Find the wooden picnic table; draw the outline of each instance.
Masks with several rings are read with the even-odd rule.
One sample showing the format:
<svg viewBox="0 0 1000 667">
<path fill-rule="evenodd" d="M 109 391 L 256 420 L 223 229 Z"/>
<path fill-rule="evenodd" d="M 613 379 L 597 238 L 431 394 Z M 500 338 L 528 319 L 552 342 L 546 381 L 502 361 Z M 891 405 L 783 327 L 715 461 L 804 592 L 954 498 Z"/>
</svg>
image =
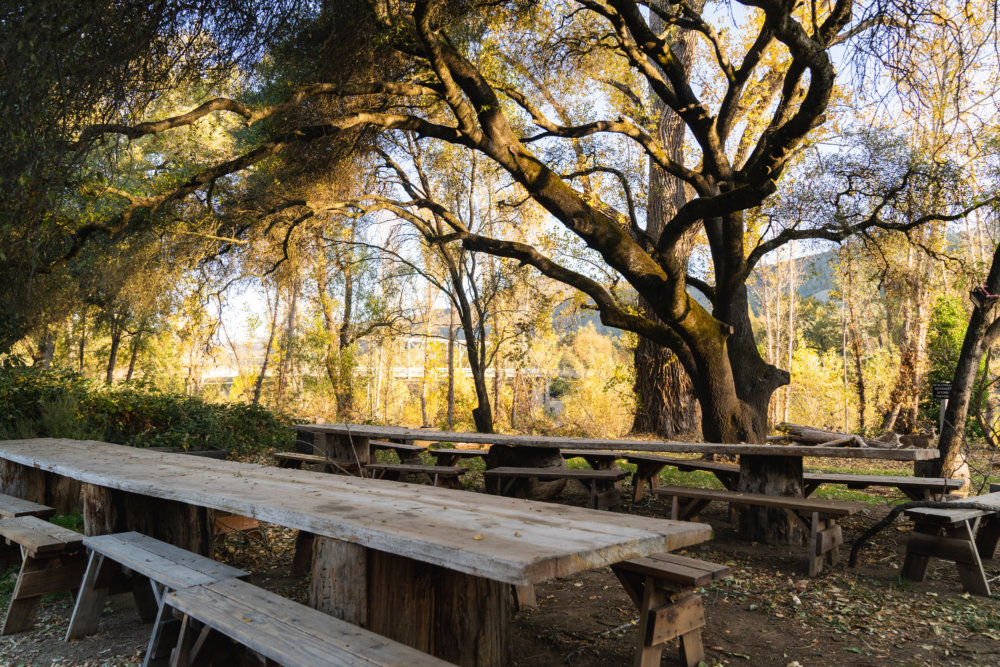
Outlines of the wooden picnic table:
<svg viewBox="0 0 1000 667">
<path fill-rule="evenodd" d="M 419 485 L 184 456 L 93 441 L 35 439 L 0 441 L 0 460 L 7 462 L 7 472 L 42 470 L 83 481 L 87 534 L 136 530 L 189 549 L 177 539 L 199 531 L 179 526 L 195 522 L 205 507 L 246 516 L 315 534 L 311 598 L 314 607 L 454 663 L 469 665 L 508 665 L 511 585 L 522 586 L 702 542 L 711 536 L 706 524 L 639 517 Z"/>
<path fill-rule="evenodd" d="M 416 440 L 490 445 L 492 451 L 497 446 L 531 450 L 535 458 L 518 461 L 513 457 L 495 465 L 537 466 L 537 451 L 550 450 L 552 458 L 560 457 L 559 450 L 618 450 L 657 453 L 689 453 L 739 457 L 740 468 L 738 491 L 771 495 L 805 496 L 803 457 L 853 458 L 904 461 L 920 461 L 940 458 L 937 449 L 895 449 L 764 444 L 730 444 L 685 442 L 654 440 L 572 438 L 548 436 L 468 433 L 386 426 L 338 423 L 333 424 L 298 424 L 293 427 L 300 434 L 312 439 L 313 445 L 334 457 L 346 459 L 370 457 L 367 441 L 374 438 L 411 442 Z M 800 527 L 789 519 L 783 510 L 759 507 L 747 509 L 740 514 L 741 535 L 746 539 L 776 544 L 798 543 L 802 537 Z"/>
</svg>

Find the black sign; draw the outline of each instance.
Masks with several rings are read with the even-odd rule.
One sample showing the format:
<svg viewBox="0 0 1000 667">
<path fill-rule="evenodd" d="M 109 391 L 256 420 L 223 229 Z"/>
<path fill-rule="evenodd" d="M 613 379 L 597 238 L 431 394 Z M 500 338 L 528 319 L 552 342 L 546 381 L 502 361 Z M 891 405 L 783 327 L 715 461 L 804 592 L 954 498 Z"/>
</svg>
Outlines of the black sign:
<svg viewBox="0 0 1000 667">
<path fill-rule="evenodd" d="M 932 383 L 933 395 L 935 399 L 945 399 L 949 398 L 952 384 L 949 382 L 944 382 L 942 383 Z"/>
</svg>

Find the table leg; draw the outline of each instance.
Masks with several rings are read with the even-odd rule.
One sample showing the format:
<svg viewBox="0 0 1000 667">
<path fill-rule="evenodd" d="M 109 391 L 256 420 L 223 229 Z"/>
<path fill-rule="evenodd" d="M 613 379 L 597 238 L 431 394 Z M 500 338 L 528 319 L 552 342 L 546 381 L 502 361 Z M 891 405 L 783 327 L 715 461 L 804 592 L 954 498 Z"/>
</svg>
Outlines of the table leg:
<svg viewBox="0 0 1000 667">
<path fill-rule="evenodd" d="M 804 497 L 804 484 L 802 456 L 783 456 L 742 455 L 740 463 L 739 491 L 777 496 L 791 496 Z M 740 518 L 740 531 L 743 539 L 778 545 L 799 544 L 803 536 L 801 526 L 787 515 L 783 509 L 754 507 L 741 507 Z"/>
<path fill-rule="evenodd" d="M 507 584 L 341 541 L 317 536 L 314 554 L 311 601 L 316 608 L 390 638 L 459 665 L 505 666 L 510 664 L 509 643 L 513 596 Z"/>
</svg>

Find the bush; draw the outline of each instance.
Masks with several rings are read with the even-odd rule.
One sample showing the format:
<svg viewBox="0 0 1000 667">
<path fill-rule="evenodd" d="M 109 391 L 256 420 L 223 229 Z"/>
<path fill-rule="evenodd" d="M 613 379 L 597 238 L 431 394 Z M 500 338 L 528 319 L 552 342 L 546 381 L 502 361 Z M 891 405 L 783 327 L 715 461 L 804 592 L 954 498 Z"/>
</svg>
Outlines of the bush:
<svg viewBox="0 0 1000 667">
<path fill-rule="evenodd" d="M 243 455 L 270 449 L 290 449 L 294 443 L 294 434 L 290 431 L 291 419 L 260 406 L 242 403 L 226 404 L 209 403 L 198 397 L 160 391 L 144 385 L 109 387 L 96 385 L 71 373 L 60 371 L 40 371 L 29 368 L 0 372 L 0 403 L 6 406 L 6 413 L 0 423 L 0 438 L 63 437 L 77 439 L 100 439 L 110 442 L 140 447 L 179 447 L 183 448 L 220 447 L 232 454 Z"/>
</svg>

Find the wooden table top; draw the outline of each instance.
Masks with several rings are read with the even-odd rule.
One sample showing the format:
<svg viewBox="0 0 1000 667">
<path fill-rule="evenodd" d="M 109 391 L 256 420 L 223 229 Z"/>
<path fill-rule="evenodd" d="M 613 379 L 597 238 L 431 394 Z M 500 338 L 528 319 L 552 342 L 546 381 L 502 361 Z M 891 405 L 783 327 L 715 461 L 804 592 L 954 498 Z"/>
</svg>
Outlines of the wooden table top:
<svg viewBox="0 0 1000 667">
<path fill-rule="evenodd" d="M 857 458 L 908 461 L 939 459 L 938 449 L 894 449 L 764 444 L 735 444 L 701 443 L 649 440 L 573 438 L 548 436 L 493 434 L 442 431 L 438 430 L 387 426 L 337 423 L 333 424 L 298 424 L 293 427 L 298 431 L 365 438 L 397 438 L 413 440 L 540 447 L 561 449 L 622 450 L 669 453 L 683 453 L 735 455 Z"/>
<path fill-rule="evenodd" d="M 0 441 L 0 458 L 109 488 L 217 509 L 345 541 L 506 583 L 525 585 L 642 556 L 686 547 L 710 539 L 711 529 L 707 524 L 649 518 L 421 485 L 287 469 L 158 452 L 95 441 L 36 439 Z"/>
</svg>

